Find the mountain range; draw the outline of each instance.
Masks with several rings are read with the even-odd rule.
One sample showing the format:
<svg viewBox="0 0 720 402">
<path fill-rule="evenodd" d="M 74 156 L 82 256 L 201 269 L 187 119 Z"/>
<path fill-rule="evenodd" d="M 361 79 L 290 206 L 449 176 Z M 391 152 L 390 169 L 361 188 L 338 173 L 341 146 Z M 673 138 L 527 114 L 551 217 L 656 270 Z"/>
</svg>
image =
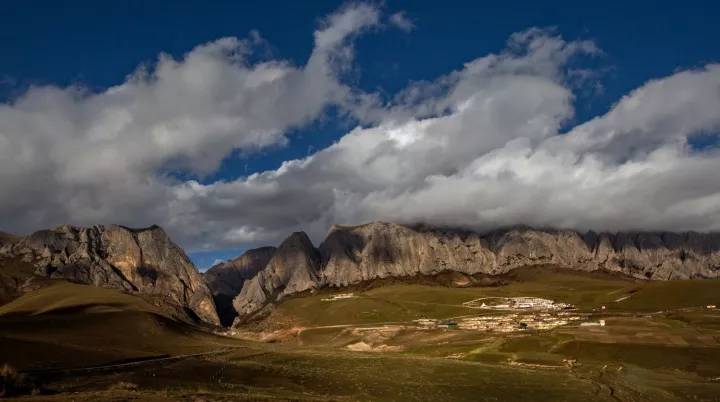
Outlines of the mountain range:
<svg viewBox="0 0 720 402">
<path fill-rule="evenodd" d="M 5 274 L 0 277 L 5 294 L 19 293 L 34 278 L 57 278 L 161 297 L 168 303 L 184 310 L 189 316 L 210 324 L 237 325 L 267 312 L 286 297 L 327 287 L 340 288 L 384 278 L 403 278 L 434 275 L 449 271 L 467 275 L 501 275 L 520 267 L 550 265 L 560 268 L 588 271 L 602 270 L 645 280 L 698 279 L 718 278 L 720 271 L 720 233 L 625 232 L 603 233 L 517 227 L 481 233 L 464 230 L 374 222 L 357 226 L 334 225 L 317 248 L 304 232 L 293 233 L 277 247 L 265 247 L 249 250 L 237 258 L 214 266 L 203 275 L 198 272 L 181 248 L 172 242 L 165 232 L 157 226 L 141 229 L 133 229 L 115 225 L 82 228 L 67 225 L 21 237 L 3 234 L 0 238 L 0 258 L 27 266 L 32 275 L 24 277 Z"/>
</svg>

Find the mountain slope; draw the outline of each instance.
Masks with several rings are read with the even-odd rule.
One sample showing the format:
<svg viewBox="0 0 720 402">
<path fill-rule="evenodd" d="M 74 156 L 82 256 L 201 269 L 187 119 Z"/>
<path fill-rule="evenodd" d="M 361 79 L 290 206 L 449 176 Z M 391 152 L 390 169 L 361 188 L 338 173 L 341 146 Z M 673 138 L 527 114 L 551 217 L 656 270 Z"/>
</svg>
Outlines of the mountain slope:
<svg viewBox="0 0 720 402">
<path fill-rule="evenodd" d="M 6 260 L 18 259 L 35 267 L 34 274 L 55 279 L 67 279 L 72 281 L 162 297 L 166 302 L 184 307 L 189 314 L 211 324 L 219 323 L 212 296 L 202 277 L 197 271 L 182 249 L 173 243 L 162 229 L 156 226 L 142 229 L 132 229 L 114 225 L 85 228 L 66 225 L 50 230 L 39 231 L 3 247 L 0 252 Z"/>
<path fill-rule="evenodd" d="M 432 274 L 447 270 L 466 273 L 501 274 L 519 267 L 546 264 L 591 271 L 600 269 L 624 274 L 637 278 L 662 280 L 667 279 L 716 278 L 720 269 L 720 234 L 678 233 L 581 233 L 570 230 L 543 230 L 527 228 L 516 228 L 491 232 L 483 235 L 474 232 L 425 228 L 412 228 L 394 224 L 378 222 L 359 226 L 334 226 L 319 248 L 323 257 L 322 284 L 341 286 L 366 280 L 391 276 L 404 276 L 418 274 Z"/>
<path fill-rule="evenodd" d="M 238 293 L 242 287 L 243 281 L 251 278 L 266 266 L 276 249 L 275 247 L 263 247 L 249 250 L 248 250 L 240 256 L 232 260 L 220 263 L 212 267 L 205 272 L 204 276 L 209 286 L 214 294 L 234 295 Z"/>
<path fill-rule="evenodd" d="M 223 325 L 230 325 L 236 314 L 232 304 L 232 299 L 240 292 L 245 281 L 253 277 L 265 267 L 273 255 L 276 249 L 275 247 L 262 247 L 260 248 L 248 250 L 240 256 L 230 261 L 223 262 L 212 267 L 204 273 L 205 280 L 212 292 L 218 314 Z"/>
<path fill-rule="evenodd" d="M 281 300 L 284 296 L 302 292 L 315 288 L 318 284 L 318 270 L 320 266 L 320 255 L 304 232 L 296 232 L 286 239 L 277 249 L 264 269 L 244 284 L 241 291 L 233 301 L 233 307 L 243 316 L 255 313 L 270 303 Z"/>
<path fill-rule="evenodd" d="M 33 368 L 75 367 L 146 358 L 161 355 L 173 355 L 221 349 L 227 343 L 224 338 L 216 337 L 187 321 L 184 313 L 162 303 L 157 303 L 159 296 L 148 296 L 137 293 L 130 294 L 119 290 L 68 282 L 63 280 L 50 280 L 46 286 L 24 294 L 20 297 L 0 307 L 0 352 L 4 361 L 20 369 Z"/>
<path fill-rule="evenodd" d="M 0 258 L 0 305 L 7 303 L 21 295 L 27 283 L 34 275 L 34 267 L 28 263 L 16 258 Z"/>
<path fill-rule="evenodd" d="M 355 226 L 334 225 L 318 249 L 320 260 L 316 276 L 307 274 L 307 264 L 296 264 L 292 261 L 286 261 L 283 275 L 276 275 L 267 267 L 251 281 L 246 282 L 233 304 L 241 317 L 251 316 L 279 298 L 271 296 L 282 289 L 280 297 L 324 286 L 341 287 L 381 278 L 432 275 L 445 271 L 492 275 L 503 274 L 520 267 L 543 265 L 551 265 L 563 268 L 590 271 L 600 270 L 619 273 L 636 278 L 657 280 L 718 278 L 720 271 L 720 233 L 601 233 L 588 232 L 584 234 L 570 230 L 543 230 L 527 228 L 514 228 L 482 234 L 468 231 L 406 226 L 381 222 Z M 306 279 L 300 288 L 286 279 L 293 278 L 293 268 Z M 305 244 L 304 255 L 313 255 L 312 245 Z M 272 278 L 272 285 L 267 285 L 268 278 Z"/>
<path fill-rule="evenodd" d="M 11 244 L 15 242 L 19 239 L 19 237 L 5 232 L 0 231 L 0 248 L 4 247 L 3 246 Z"/>
</svg>

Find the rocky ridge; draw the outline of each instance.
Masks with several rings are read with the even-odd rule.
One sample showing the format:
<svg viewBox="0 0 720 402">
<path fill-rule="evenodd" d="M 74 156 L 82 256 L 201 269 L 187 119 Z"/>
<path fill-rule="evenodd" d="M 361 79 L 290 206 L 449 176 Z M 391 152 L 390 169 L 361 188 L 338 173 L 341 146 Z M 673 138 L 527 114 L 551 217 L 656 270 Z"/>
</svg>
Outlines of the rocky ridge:
<svg viewBox="0 0 720 402">
<path fill-rule="evenodd" d="M 233 306 L 241 318 L 255 313 L 274 302 L 279 301 L 285 296 L 306 291 L 318 287 L 319 281 L 320 255 L 306 234 L 302 232 L 295 232 L 279 246 L 265 267 L 254 277 L 250 280 L 245 282 L 240 292 L 233 301 Z"/>
<path fill-rule="evenodd" d="M 220 324 L 210 291 L 202 277 L 181 248 L 174 244 L 163 230 L 157 226 L 141 229 L 132 229 L 115 225 L 91 227 L 87 228 L 64 225 L 54 229 L 38 231 L 26 237 L 0 243 L 0 257 L 17 260 L 31 265 L 36 276 L 61 279 L 161 297 L 164 301 L 184 308 L 187 313 L 211 324 Z"/>
<path fill-rule="evenodd" d="M 205 322 L 220 324 L 216 304 L 226 326 L 237 315 L 240 322 L 264 312 L 286 297 L 324 287 L 343 287 L 377 279 L 399 277 L 430 276 L 445 272 L 468 274 L 501 275 L 519 267 L 543 265 L 553 265 L 561 268 L 590 271 L 601 270 L 649 280 L 718 278 L 720 274 L 720 233 L 678 233 L 664 232 L 582 233 L 571 230 L 516 228 L 498 230 L 482 234 L 469 231 L 376 222 L 357 226 L 334 225 L 317 249 L 304 232 L 295 232 L 277 248 L 265 247 L 248 251 L 240 257 L 213 267 L 203 277 L 195 268 L 183 251 L 157 226 L 141 229 L 133 229 L 114 225 L 85 228 L 66 225 L 20 237 L 0 233 L 0 258 L 13 262 L 0 271 L 3 286 L 0 295 L 10 297 L 25 279 L 28 268 L 35 277 L 57 278 L 157 296 L 184 308 Z"/>
<path fill-rule="evenodd" d="M 235 296 L 239 294 L 246 280 L 251 279 L 266 266 L 277 249 L 274 247 L 262 247 L 248 250 L 240 256 L 232 260 L 223 262 L 215 265 L 206 271 L 203 276 L 208 286 L 211 290 L 221 322 L 225 325 L 229 325 L 236 314 L 231 302 Z"/>
<path fill-rule="evenodd" d="M 468 231 L 406 226 L 381 222 L 355 226 L 333 226 L 324 240 L 316 250 L 304 233 L 295 233 L 280 246 L 266 267 L 250 280 L 246 280 L 233 302 L 240 321 L 261 313 L 274 303 L 289 295 L 323 287 L 341 287 L 381 278 L 432 275 L 447 271 L 469 274 L 500 275 L 520 267 L 550 264 L 562 268 L 589 271 L 601 270 L 649 280 L 690 279 L 718 278 L 720 271 L 720 233 L 653 233 L 649 232 L 617 233 L 582 233 L 570 230 L 519 228 L 504 229 L 482 234 Z"/>
<path fill-rule="evenodd" d="M 208 269 L 203 275 L 214 295 L 229 295 L 233 296 L 239 293 L 245 280 L 251 279 L 253 277 L 266 266 L 276 249 L 276 247 L 269 246 L 248 250 L 240 256 L 232 260 L 219 263 Z"/>
</svg>

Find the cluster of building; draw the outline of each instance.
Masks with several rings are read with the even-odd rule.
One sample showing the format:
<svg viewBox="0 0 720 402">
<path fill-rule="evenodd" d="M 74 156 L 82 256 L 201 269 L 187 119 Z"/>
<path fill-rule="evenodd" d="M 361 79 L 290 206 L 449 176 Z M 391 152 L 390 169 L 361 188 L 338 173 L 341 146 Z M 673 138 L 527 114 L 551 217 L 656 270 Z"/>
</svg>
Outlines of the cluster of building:
<svg viewBox="0 0 720 402">
<path fill-rule="evenodd" d="M 489 297 L 487 298 L 482 298 L 463 303 L 467 307 L 484 309 L 503 310 L 562 310 L 574 308 L 571 304 L 556 302 L 548 299 L 533 297 L 513 297 L 509 298 L 497 297 Z"/>
<path fill-rule="evenodd" d="M 606 321 L 603 319 L 598 320 L 600 321 L 592 322 L 584 322 L 579 325 L 582 327 L 603 326 L 607 325 L 606 324 Z"/>
<path fill-rule="evenodd" d="M 440 328 L 453 329 L 455 328 L 460 329 L 506 333 L 527 330 L 546 330 L 569 324 L 569 323 L 583 318 L 579 315 L 566 312 L 562 312 L 554 314 L 549 313 L 529 314 L 519 314 L 515 313 L 500 315 L 492 315 L 461 318 L 457 320 L 440 320 L 424 318 L 420 319 L 414 321 L 419 328 L 424 329 L 436 329 Z"/>
<path fill-rule="evenodd" d="M 338 300 L 354 298 L 355 297 L 354 293 L 342 293 L 338 294 L 335 294 L 328 298 L 322 298 L 321 301 L 334 301 Z"/>
<path fill-rule="evenodd" d="M 449 328 L 457 328 L 457 321 L 453 320 L 443 320 L 424 318 L 420 318 L 422 319 L 417 319 L 412 321 L 421 329 L 426 329 Z"/>
</svg>

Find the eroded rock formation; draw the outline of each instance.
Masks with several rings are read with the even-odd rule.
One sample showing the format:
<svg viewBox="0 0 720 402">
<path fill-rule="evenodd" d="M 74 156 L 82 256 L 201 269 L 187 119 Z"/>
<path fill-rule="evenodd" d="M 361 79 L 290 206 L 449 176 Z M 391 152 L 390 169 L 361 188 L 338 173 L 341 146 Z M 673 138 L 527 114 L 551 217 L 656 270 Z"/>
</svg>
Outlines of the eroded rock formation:
<svg viewBox="0 0 720 402">
<path fill-rule="evenodd" d="M 263 247 L 249 250 L 240 256 L 230 261 L 223 262 L 214 266 L 204 273 L 204 277 L 208 285 L 212 292 L 218 314 L 223 325 L 230 325 L 237 314 L 232 305 L 233 298 L 239 294 L 245 282 L 252 278 L 266 266 L 273 255 L 276 249 L 275 247 Z"/>
<path fill-rule="evenodd" d="M 278 248 L 263 270 L 250 280 L 245 282 L 240 292 L 233 301 L 233 306 L 242 318 L 257 312 L 270 303 L 278 301 L 287 295 L 303 292 L 317 287 L 319 283 L 320 254 L 313 246 L 306 234 L 302 232 L 296 232 L 286 239 Z"/>
<path fill-rule="evenodd" d="M 287 295 L 325 286 L 340 287 L 380 278 L 436 274 L 445 271 L 494 275 L 506 273 L 518 267 L 550 264 L 563 268 L 589 271 L 600 270 L 620 273 L 637 278 L 656 280 L 717 278 L 720 273 L 720 233 L 600 233 L 581 233 L 570 230 L 542 230 L 526 228 L 516 228 L 481 234 L 465 231 L 403 226 L 389 223 L 377 222 L 358 226 L 334 226 L 316 251 L 305 235 L 296 233 L 281 246 L 266 268 L 250 281 L 246 281 L 233 303 L 241 319 L 259 313 L 268 305 Z M 290 253 L 286 244 L 295 244 Z M 319 253 L 319 262 L 315 262 L 315 254 Z"/>
<path fill-rule="evenodd" d="M 114 225 L 85 228 L 66 225 L 50 230 L 43 230 L 0 246 L 0 256 L 10 259 L 18 259 L 35 267 L 34 274 L 51 278 L 58 278 L 156 296 L 162 296 L 163 300 L 189 310 L 188 312 L 209 323 L 219 324 L 218 318 L 210 291 L 203 279 L 182 249 L 173 243 L 162 229 L 156 226 L 143 229 L 132 229 Z"/>
<path fill-rule="evenodd" d="M 570 230 L 542 230 L 527 228 L 499 230 L 483 234 L 468 231 L 406 226 L 380 222 L 356 226 L 333 226 L 317 249 L 303 232 L 292 233 L 278 248 L 268 247 L 248 251 L 237 259 L 213 267 L 203 278 L 180 248 L 174 244 L 161 228 L 131 229 L 115 225 L 86 228 L 67 226 L 37 232 L 27 237 L 0 235 L 0 257 L 13 262 L 16 271 L 3 273 L 4 285 L 0 292 L 8 297 L 23 279 L 28 266 L 39 276 L 65 279 L 162 297 L 173 304 L 184 307 L 206 322 L 220 323 L 213 296 L 223 314 L 223 324 L 229 324 L 237 313 L 240 322 L 261 312 L 287 296 L 327 286 L 341 287 L 381 278 L 432 275 L 444 272 L 499 275 L 524 266 L 547 265 L 586 271 L 603 270 L 651 280 L 718 278 L 720 271 L 720 233 L 581 233 Z"/>
</svg>

